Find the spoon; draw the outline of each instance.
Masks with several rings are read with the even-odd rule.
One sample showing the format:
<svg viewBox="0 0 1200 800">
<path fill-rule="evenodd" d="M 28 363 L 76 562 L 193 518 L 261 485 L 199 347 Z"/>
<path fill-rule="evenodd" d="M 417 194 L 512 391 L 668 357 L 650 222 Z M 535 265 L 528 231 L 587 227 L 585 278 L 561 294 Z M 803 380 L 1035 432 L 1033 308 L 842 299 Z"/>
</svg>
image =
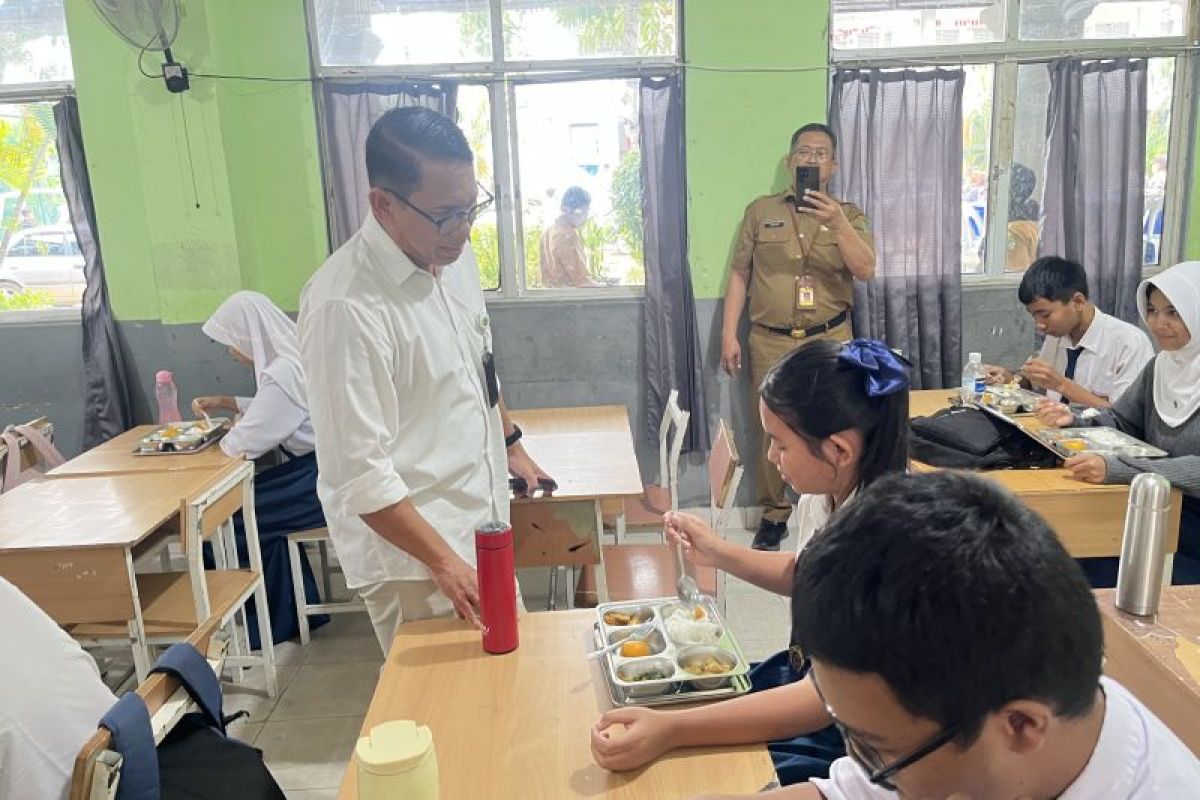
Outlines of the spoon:
<svg viewBox="0 0 1200 800">
<path fill-rule="evenodd" d="M 592 660 L 597 659 L 609 652 L 617 649 L 623 644 L 633 639 L 639 638 L 650 631 L 653 627 L 653 622 L 643 623 L 629 630 L 626 636 L 608 645 L 588 654 L 587 659 Z"/>
<path fill-rule="evenodd" d="M 678 575 L 676 586 L 678 598 L 690 611 L 701 605 L 702 596 L 695 580 L 687 572 L 682 547 L 678 543 L 675 547 Z"/>
</svg>

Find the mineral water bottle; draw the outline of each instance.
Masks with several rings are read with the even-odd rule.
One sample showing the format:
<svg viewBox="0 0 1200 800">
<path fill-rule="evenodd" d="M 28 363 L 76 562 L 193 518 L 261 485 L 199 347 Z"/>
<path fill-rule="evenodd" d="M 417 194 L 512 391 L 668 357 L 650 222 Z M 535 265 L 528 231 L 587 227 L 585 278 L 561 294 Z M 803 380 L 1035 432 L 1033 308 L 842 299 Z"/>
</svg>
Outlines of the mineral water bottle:
<svg viewBox="0 0 1200 800">
<path fill-rule="evenodd" d="M 155 392 L 158 409 L 158 423 L 163 424 L 181 422 L 182 418 L 179 410 L 177 389 L 173 381 L 173 373 L 168 370 L 161 370 L 156 373 L 155 380 Z"/>
<path fill-rule="evenodd" d="M 961 380 L 961 398 L 964 403 L 979 401 L 982 397 L 985 388 L 981 352 L 970 352 L 968 361 L 964 367 Z"/>
</svg>

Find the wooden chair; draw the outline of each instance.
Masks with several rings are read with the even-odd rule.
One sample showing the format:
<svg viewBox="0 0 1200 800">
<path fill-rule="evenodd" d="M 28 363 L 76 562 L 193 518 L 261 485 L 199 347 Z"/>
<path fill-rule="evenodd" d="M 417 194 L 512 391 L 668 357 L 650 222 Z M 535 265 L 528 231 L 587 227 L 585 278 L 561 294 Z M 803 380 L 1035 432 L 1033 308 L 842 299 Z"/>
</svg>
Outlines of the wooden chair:
<svg viewBox="0 0 1200 800">
<path fill-rule="evenodd" d="M 603 553 L 610 601 L 648 599 L 675 595 L 676 576 L 675 556 L 670 545 L 663 543 L 638 545 L 626 544 L 604 546 Z M 719 423 L 717 436 L 708 463 L 710 482 L 710 525 L 718 534 L 725 525 L 743 474 L 743 468 L 727 426 L 723 420 Z M 697 568 L 694 575 L 701 592 L 722 599 L 721 584 L 715 568 Z M 586 592 L 588 587 L 581 585 L 580 592 Z"/>
<path fill-rule="evenodd" d="M 344 601 L 332 602 L 331 572 L 341 569 L 330 565 L 328 554 L 330 539 L 327 527 L 288 533 L 287 543 L 301 643 L 306 646 L 310 640 L 309 616 L 325 614 L 367 611 L 364 602 L 357 597 Z M 309 604 L 305 595 L 300 556 L 301 549 L 311 542 L 317 545 L 322 586 L 321 603 Z"/>
<path fill-rule="evenodd" d="M 68 796 L 68 800 L 110 800 L 115 797 L 121 769 L 121 756 L 111 749 L 112 737 L 108 729 L 100 727 L 84 745 L 75 759 Z M 137 687 L 136 692 L 145 703 L 149 711 L 156 744 L 160 743 L 182 717 L 196 709 L 196 704 L 175 677 L 162 673 L 157 673 L 150 676 Z M 217 633 L 217 619 L 210 619 L 187 637 L 186 641 L 207 657 L 219 676 L 227 639 Z"/>
<path fill-rule="evenodd" d="M 626 499 L 619 514 L 606 514 L 604 520 L 606 527 L 614 527 L 616 544 L 622 545 L 627 527 L 661 529 L 663 513 L 678 509 L 678 482 L 679 462 L 683 444 L 690 418 L 690 412 L 682 410 L 678 404 L 678 390 L 671 390 L 659 428 L 659 460 L 658 483 L 644 486 L 643 494 L 639 497 Z"/>
</svg>

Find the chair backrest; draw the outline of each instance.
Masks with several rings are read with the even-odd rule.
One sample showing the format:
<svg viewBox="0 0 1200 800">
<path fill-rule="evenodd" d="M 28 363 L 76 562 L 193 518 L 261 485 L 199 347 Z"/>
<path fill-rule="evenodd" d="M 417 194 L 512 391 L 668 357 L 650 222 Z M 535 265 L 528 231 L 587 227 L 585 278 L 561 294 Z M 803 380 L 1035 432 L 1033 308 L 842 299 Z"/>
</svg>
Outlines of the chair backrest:
<svg viewBox="0 0 1200 800">
<path fill-rule="evenodd" d="M 115 796 L 120 774 L 120 756 L 110 749 L 113 743 L 111 733 L 101 726 L 84 745 L 75 759 L 68 796 L 68 800 L 108 800 Z M 136 688 L 136 692 L 143 700 L 149 710 L 156 743 L 161 742 L 183 715 L 195 709 L 195 704 L 176 677 L 163 673 L 154 673 Z M 223 637 L 214 637 L 219 620 L 213 618 L 201 625 L 188 637 L 187 642 L 215 663 L 214 668 L 219 671 L 226 643 Z"/>
<path fill-rule="evenodd" d="M 709 459 L 708 466 L 710 482 L 711 524 L 712 528 L 719 531 L 724 525 L 729 511 L 734 503 L 744 468 L 738 454 L 737 448 L 726 422 L 722 419 L 719 423 L 718 430 Z"/>
<path fill-rule="evenodd" d="M 690 418 L 690 412 L 682 410 L 678 404 L 678 390 L 671 390 L 662 417 L 659 429 L 659 482 L 668 488 L 670 495 L 670 506 L 672 510 L 678 510 L 678 482 L 679 462 L 683 444 Z"/>
<path fill-rule="evenodd" d="M 18 485 L 40 475 L 44 471 L 64 463 L 64 458 L 53 445 L 54 426 L 46 417 L 39 417 L 23 425 L 7 426 L 0 434 L 0 493 L 13 489 Z"/>
</svg>

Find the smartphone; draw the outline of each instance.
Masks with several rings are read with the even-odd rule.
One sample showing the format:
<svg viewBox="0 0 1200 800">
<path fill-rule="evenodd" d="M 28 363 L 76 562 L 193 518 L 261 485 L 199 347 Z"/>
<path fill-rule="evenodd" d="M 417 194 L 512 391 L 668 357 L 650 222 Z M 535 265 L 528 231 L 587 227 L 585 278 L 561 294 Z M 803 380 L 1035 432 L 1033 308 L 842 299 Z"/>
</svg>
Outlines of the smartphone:
<svg viewBox="0 0 1200 800">
<path fill-rule="evenodd" d="M 795 171 L 795 186 L 796 194 L 795 198 L 796 208 L 813 206 L 805 199 L 804 194 L 806 190 L 819 191 L 820 168 L 815 166 L 796 166 Z"/>
</svg>

